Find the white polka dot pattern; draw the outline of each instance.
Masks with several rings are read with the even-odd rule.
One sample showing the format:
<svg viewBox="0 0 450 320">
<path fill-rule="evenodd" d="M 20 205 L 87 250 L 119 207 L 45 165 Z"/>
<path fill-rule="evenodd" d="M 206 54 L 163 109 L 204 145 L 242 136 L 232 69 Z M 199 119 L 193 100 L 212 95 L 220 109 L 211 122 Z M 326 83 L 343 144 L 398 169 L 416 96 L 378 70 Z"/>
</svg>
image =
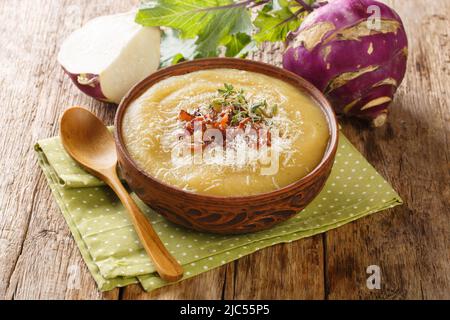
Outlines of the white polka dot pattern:
<svg viewBox="0 0 450 320">
<path fill-rule="evenodd" d="M 199 233 L 175 226 L 151 210 L 135 197 L 136 202 L 149 217 L 155 229 L 171 253 L 183 264 L 185 271 L 184 279 L 197 275 L 261 249 L 278 243 L 289 242 L 329 230 L 369 214 L 400 204 L 402 200 L 389 185 L 348 141 L 341 133 L 339 149 L 331 175 L 322 192 L 306 209 L 291 219 L 271 229 L 251 234 L 235 236 L 224 236 Z M 140 282 L 145 290 L 153 290 L 167 284 L 154 273 L 155 268 L 140 244 L 125 210 L 111 190 L 96 178 L 83 171 L 64 151 L 58 138 L 51 138 L 39 142 L 35 148 L 38 153 L 40 164 L 48 180 L 49 184 L 85 260 L 101 290 L 107 290 L 133 283 Z"/>
</svg>

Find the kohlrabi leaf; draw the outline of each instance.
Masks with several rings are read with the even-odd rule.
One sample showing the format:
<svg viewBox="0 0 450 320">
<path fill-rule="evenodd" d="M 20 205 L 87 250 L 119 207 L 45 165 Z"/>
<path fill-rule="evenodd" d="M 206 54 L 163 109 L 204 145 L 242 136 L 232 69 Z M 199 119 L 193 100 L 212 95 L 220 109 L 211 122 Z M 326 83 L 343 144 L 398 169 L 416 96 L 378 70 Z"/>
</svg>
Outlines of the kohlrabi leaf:
<svg viewBox="0 0 450 320">
<path fill-rule="evenodd" d="M 212 13 L 213 17 L 210 23 L 208 23 L 199 35 L 196 42 L 197 46 L 197 54 L 203 57 L 218 56 L 218 48 L 229 35 L 242 34 L 250 33 L 252 29 L 251 21 L 248 13 L 246 9 L 241 7 L 234 7 Z"/>
<path fill-rule="evenodd" d="M 251 41 L 251 37 L 248 34 L 244 33 L 235 33 L 237 34 L 230 35 L 228 40 L 225 45 L 226 50 L 225 52 L 225 56 L 230 57 L 242 57 L 243 54 L 247 54 L 249 52 L 243 53 L 240 52 L 249 45 Z"/>
<path fill-rule="evenodd" d="M 195 57 L 207 57 L 219 55 L 219 50 L 220 44 L 224 42 L 224 38 L 239 33 L 250 33 L 252 29 L 250 14 L 246 6 L 235 2 L 231 0 L 147 0 L 142 2 L 140 9 L 137 14 L 136 18 L 136 22 L 145 26 L 162 26 L 174 28 L 179 31 L 180 38 L 185 39 L 195 39 Z"/>
<path fill-rule="evenodd" d="M 160 48 L 161 54 L 160 63 L 160 67 L 165 67 L 186 60 L 194 59 L 196 50 L 195 39 L 180 39 L 178 31 L 170 28 L 162 28 L 161 44 Z"/>
<path fill-rule="evenodd" d="M 300 0 L 142 0 L 140 8 L 136 16 L 136 22 L 145 26 L 158 26 L 164 29 L 171 29 L 175 31 L 171 34 L 164 34 L 161 46 L 162 55 L 161 62 L 162 66 L 173 64 L 182 60 L 216 56 L 223 54 L 229 57 L 244 57 L 252 50 L 256 49 L 256 44 L 263 41 L 284 41 L 288 32 L 297 28 L 303 15 L 304 9 L 301 4 L 307 6 L 312 0 L 307 0 L 307 4 Z M 256 13 L 256 17 L 252 23 L 251 12 Z"/>
<path fill-rule="evenodd" d="M 291 7 L 287 1 L 274 1 L 274 3 L 266 5 L 263 9 L 258 12 L 258 14 L 253 23 L 258 28 L 258 32 L 252 37 L 258 42 L 269 41 L 273 42 L 286 40 L 285 39 L 289 31 L 296 30 L 300 25 L 301 22 L 299 14 L 302 7 L 295 9 L 297 11 L 292 11 L 295 7 Z"/>
<path fill-rule="evenodd" d="M 231 0 L 142 0 L 141 4 L 135 20 L 138 23 L 145 26 L 163 26 L 175 28 L 180 31 L 183 38 L 195 38 L 205 27 L 209 23 L 213 17 L 207 9 L 213 7 L 230 4 Z"/>
</svg>

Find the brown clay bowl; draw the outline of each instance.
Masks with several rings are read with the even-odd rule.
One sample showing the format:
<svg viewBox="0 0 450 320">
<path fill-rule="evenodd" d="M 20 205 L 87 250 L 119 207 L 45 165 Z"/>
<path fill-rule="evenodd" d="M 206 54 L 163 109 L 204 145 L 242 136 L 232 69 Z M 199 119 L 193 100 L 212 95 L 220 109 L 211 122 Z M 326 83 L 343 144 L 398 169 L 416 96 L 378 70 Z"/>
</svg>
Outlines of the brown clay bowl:
<svg viewBox="0 0 450 320">
<path fill-rule="evenodd" d="M 115 137 L 120 168 L 125 179 L 133 191 L 149 206 L 169 220 L 177 224 L 200 231 L 224 234 L 235 234 L 252 232 L 269 228 L 276 224 L 286 220 L 296 214 L 304 208 L 316 197 L 323 187 L 330 173 L 333 164 L 338 142 L 338 127 L 335 115 L 331 106 L 323 94 L 310 83 L 302 78 L 286 70 L 267 64 L 243 59 L 221 58 L 213 58 L 190 61 L 182 63 L 160 70 L 146 78 L 129 91 L 120 104 L 115 119 Z M 154 84 L 166 78 L 201 70 L 214 68 L 228 68 L 245 70 L 260 73 L 283 80 L 309 95 L 315 100 L 322 109 L 328 121 L 330 132 L 330 139 L 322 160 L 311 173 L 296 182 L 277 190 L 268 193 L 239 197 L 229 197 L 207 196 L 185 191 L 157 180 L 139 168 L 127 151 L 122 136 L 122 121 L 125 111 L 130 104 Z"/>
</svg>

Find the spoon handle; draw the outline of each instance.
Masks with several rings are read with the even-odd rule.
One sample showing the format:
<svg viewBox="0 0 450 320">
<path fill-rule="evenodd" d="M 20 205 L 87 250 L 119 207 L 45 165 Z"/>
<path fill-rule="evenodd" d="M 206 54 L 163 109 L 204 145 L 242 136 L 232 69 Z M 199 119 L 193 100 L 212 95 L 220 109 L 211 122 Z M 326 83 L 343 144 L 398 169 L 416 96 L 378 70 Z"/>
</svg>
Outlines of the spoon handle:
<svg viewBox="0 0 450 320">
<path fill-rule="evenodd" d="M 161 241 L 159 237 L 148 220 L 135 203 L 117 176 L 116 169 L 112 168 L 108 173 L 105 180 L 117 195 L 129 213 L 140 240 L 147 253 L 151 258 L 160 277 L 165 280 L 171 282 L 179 280 L 183 275 L 183 270 L 181 266 L 167 250 Z"/>
</svg>

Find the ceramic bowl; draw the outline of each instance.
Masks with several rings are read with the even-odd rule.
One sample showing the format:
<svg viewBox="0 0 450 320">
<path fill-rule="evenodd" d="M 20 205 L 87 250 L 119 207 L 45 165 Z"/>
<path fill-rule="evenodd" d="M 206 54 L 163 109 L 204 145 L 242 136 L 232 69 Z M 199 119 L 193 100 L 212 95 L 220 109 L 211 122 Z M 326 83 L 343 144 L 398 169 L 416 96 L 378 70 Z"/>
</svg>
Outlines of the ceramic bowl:
<svg viewBox="0 0 450 320">
<path fill-rule="evenodd" d="M 301 212 L 320 192 L 329 176 L 333 164 L 338 142 L 338 127 L 334 111 L 322 93 L 306 80 L 286 70 L 267 64 L 244 59 L 222 58 L 213 58 L 209 59 L 201 59 L 182 63 L 157 71 L 133 87 L 123 99 L 120 104 L 115 119 L 115 138 L 120 166 L 123 176 L 130 187 L 147 205 L 174 223 L 199 231 L 223 234 L 235 234 L 252 232 L 267 229 Z M 244 70 L 263 74 L 280 79 L 292 85 L 312 97 L 323 111 L 329 125 L 330 136 L 328 145 L 321 161 L 308 175 L 289 185 L 271 192 L 248 196 L 226 197 L 211 196 L 189 192 L 159 181 L 140 169 L 128 152 L 122 136 L 122 121 L 125 111 L 131 103 L 157 82 L 170 77 L 185 74 L 196 71 L 216 68 L 228 68 Z"/>
</svg>

